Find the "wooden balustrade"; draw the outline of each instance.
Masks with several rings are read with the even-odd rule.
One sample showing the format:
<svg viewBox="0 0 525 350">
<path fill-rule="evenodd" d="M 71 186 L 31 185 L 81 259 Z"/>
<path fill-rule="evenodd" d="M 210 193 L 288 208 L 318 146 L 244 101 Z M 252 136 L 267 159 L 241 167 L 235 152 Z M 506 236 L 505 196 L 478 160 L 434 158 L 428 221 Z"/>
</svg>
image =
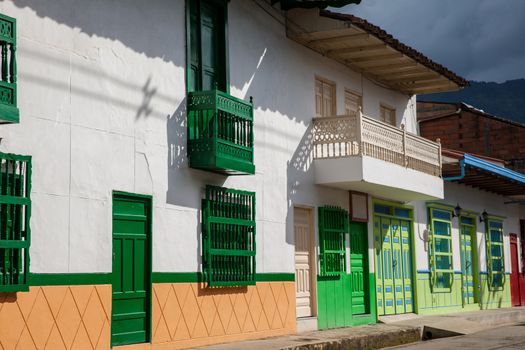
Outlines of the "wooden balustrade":
<svg viewBox="0 0 525 350">
<path fill-rule="evenodd" d="M 441 148 L 439 144 L 379 121 L 358 113 L 353 115 L 313 118 L 313 135 L 314 159 L 337 158 L 355 156 L 368 156 L 419 171 L 436 176 L 441 176 Z"/>
</svg>

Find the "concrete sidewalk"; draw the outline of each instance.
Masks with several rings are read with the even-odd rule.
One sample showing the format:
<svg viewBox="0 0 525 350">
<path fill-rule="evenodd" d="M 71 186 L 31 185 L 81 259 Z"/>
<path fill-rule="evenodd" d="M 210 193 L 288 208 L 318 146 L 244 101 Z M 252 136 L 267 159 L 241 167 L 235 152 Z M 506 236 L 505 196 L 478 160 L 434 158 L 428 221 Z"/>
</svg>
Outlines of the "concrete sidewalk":
<svg viewBox="0 0 525 350">
<path fill-rule="evenodd" d="M 365 349 L 370 350 L 417 342 L 425 338 L 436 338 L 473 333 L 503 325 L 525 322 L 525 307 L 492 310 L 487 310 L 430 316 L 421 316 L 413 314 L 385 317 L 380 319 L 380 323 L 374 325 L 309 332 L 286 336 L 201 347 L 200 350 L 337 350 L 349 349 L 356 350 Z"/>
<path fill-rule="evenodd" d="M 379 324 L 348 328 L 340 328 L 331 330 L 307 332 L 294 335 L 277 337 L 232 343 L 216 345 L 198 348 L 200 350 L 273 350 L 277 349 L 290 350 L 314 350 L 328 349 L 332 350 L 345 349 L 376 349 L 410 343 L 420 340 L 420 332 L 419 328 L 410 326 L 403 326 L 383 324 Z"/>
</svg>

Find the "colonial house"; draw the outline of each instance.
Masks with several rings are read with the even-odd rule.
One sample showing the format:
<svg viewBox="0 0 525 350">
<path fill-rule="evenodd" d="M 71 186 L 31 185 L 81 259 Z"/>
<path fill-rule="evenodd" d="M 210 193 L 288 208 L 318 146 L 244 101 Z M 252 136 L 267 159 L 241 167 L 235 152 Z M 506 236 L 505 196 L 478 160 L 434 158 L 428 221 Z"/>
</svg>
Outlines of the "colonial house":
<svg viewBox="0 0 525 350">
<path fill-rule="evenodd" d="M 298 331 L 375 323 L 379 315 L 445 310 L 462 296 L 457 224 L 451 215 L 462 214 L 462 223 L 473 228 L 479 213 L 486 224 L 479 225 L 479 245 L 487 231 L 495 234 L 487 246 L 488 276 L 478 284 L 491 289 L 480 298 L 496 295 L 484 304 L 494 307 L 506 305 L 509 237 L 523 211 L 517 206 L 509 213 L 502 195 L 482 195 L 457 185 L 443 186 L 442 165 L 457 158 L 443 154 L 440 143 L 418 136 L 415 94 L 460 89 L 468 82 L 362 18 L 321 9 L 328 4 L 344 5 L 353 1 L 194 0 L 112 1 L 7 0 L 0 3 L 1 84 L 0 121 L 0 345 L 5 349 L 109 349 L 173 349 L 294 333 Z M 458 190 L 463 211 L 454 211 Z M 479 262 L 486 258 L 479 247 Z"/>
</svg>

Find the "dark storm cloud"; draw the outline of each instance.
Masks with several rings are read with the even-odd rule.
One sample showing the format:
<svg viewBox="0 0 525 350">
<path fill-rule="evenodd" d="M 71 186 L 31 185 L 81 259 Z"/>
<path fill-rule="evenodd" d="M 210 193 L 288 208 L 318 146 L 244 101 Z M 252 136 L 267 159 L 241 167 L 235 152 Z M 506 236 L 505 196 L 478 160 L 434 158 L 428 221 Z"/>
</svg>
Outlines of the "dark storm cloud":
<svg viewBox="0 0 525 350">
<path fill-rule="evenodd" d="M 401 41 L 411 46 L 439 63 L 444 65 L 467 79 L 483 81 L 502 81 L 519 78 L 525 78 L 525 0 L 362 0 L 361 5 L 351 5 L 334 11 L 348 12 L 364 18 L 381 27 Z"/>
</svg>

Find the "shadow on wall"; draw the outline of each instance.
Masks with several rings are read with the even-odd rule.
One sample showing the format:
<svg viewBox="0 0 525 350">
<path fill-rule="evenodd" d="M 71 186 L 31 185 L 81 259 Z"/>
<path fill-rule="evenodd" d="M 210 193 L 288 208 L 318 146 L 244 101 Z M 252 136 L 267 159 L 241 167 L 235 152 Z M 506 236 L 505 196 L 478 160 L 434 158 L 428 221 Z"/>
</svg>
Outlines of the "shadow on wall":
<svg viewBox="0 0 525 350">
<path fill-rule="evenodd" d="M 294 203 L 301 203 L 296 199 L 296 195 L 300 188 L 303 180 L 312 175 L 307 174 L 313 170 L 311 167 L 313 160 L 313 136 L 312 123 L 307 128 L 292 156 L 291 160 L 287 162 L 287 211 L 286 220 L 287 224 L 286 237 L 286 242 L 290 244 L 295 244 L 293 221 L 293 209 Z"/>
<path fill-rule="evenodd" d="M 173 41 L 173 34 L 179 32 L 185 19 L 184 12 L 179 10 L 184 8 L 183 1 L 161 0 L 151 0 L 147 1 L 137 0 L 126 1 L 126 6 L 122 6 L 122 2 L 101 0 L 82 1 L 60 0 L 14 0 L 14 5 L 19 8 L 28 8 L 35 12 L 40 17 L 46 17 L 72 28 L 79 28 L 81 32 L 94 36 L 120 41 L 126 46 L 151 58 L 160 58 L 167 62 L 173 62 L 183 67 L 184 55 L 177 52 L 172 45 L 167 44 Z M 142 26 L 145 30 L 138 30 Z M 155 25 L 159 26 L 155 31 Z"/>
<path fill-rule="evenodd" d="M 223 186 L 227 178 L 226 176 L 222 175 L 190 168 L 187 153 L 186 107 L 186 98 L 184 98 L 172 115 L 167 117 L 167 129 L 168 155 L 167 159 L 168 179 L 168 185 L 166 199 L 168 204 L 197 209 L 201 208 L 201 196 L 195 196 L 194 188 L 201 188 L 202 194 L 206 184 L 219 186 Z"/>
</svg>

